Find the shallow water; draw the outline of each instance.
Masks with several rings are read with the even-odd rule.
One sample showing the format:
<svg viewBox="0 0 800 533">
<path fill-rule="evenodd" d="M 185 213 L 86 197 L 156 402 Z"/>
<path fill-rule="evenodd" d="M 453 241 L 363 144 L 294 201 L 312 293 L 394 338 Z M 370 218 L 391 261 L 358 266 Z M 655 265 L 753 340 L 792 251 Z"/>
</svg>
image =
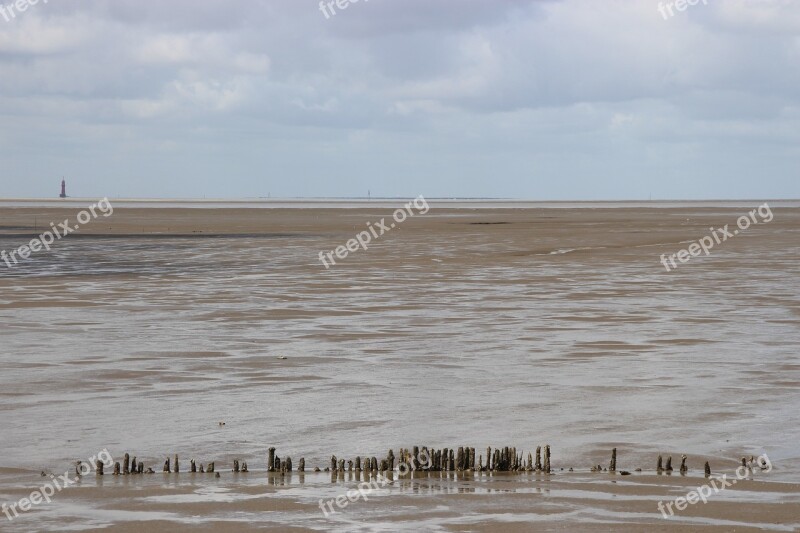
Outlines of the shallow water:
<svg viewBox="0 0 800 533">
<path fill-rule="evenodd" d="M 317 261 L 318 251 L 332 249 L 352 234 L 319 234 L 189 238 L 163 237 L 111 238 L 71 237 L 19 269 L 0 271 L 0 415 L 2 422 L 0 467 L 59 468 L 108 448 L 117 458 L 126 451 L 154 461 L 173 453 L 220 461 L 246 457 L 251 466 L 262 466 L 267 447 L 324 467 L 329 456 L 381 455 L 403 446 L 515 446 L 526 451 L 546 443 L 553 445 L 554 465 L 578 468 L 607 461 L 608 449 L 618 447 L 623 468 L 653 467 L 655 455 L 688 455 L 695 470 L 706 457 L 733 462 L 740 456 L 767 452 L 775 467 L 772 479 L 795 479 L 800 470 L 800 354 L 800 279 L 798 227 L 790 224 L 743 237 L 667 275 L 657 261 L 664 245 L 677 252 L 679 240 L 658 237 L 659 228 L 642 229 L 634 223 L 612 226 L 576 219 L 574 228 L 545 229 L 492 226 L 453 227 L 446 213 L 430 213 L 444 222 L 396 233 L 327 272 Z M 19 246 L 19 239 L 0 236 L 0 250 Z M 708 210 L 728 223 L 738 210 Z M 684 218 L 665 214 L 664 228 Z"/>
</svg>

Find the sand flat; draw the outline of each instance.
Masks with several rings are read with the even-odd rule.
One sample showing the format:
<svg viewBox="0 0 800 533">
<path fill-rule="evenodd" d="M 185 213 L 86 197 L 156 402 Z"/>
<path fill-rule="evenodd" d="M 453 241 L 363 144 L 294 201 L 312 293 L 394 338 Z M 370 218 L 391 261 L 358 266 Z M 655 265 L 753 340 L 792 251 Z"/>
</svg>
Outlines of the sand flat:
<svg viewBox="0 0 800 533">
<path fill-rule="evenodd" d="M 57 501 L 9 525 L 20 530 L 107 527 L 113 530 L 182 530 L 201 524 L 219 529 L 338 530 L 529 531 L 533 528 L 596 531 L 792 530 L 797 527 L 800 424 L 798 405 L 800 325 L 800 208 L 775 208 L 773 222 L 756 226 L 668 274 L 658 260 L 736 219 L 747 210 L 740 207 L 682 205 L 666 208 L 435 208 L 426 215 L 414 217 L 327 271 L 318 260 L 318 252 L 332 250 L 393 211 L 389 206 L 292 209 L 119 208 L 12 270 L 0 265 L 0 348 L 3 431 L 0 437 L 0 496 L 13 502 L 39 484 L 38 471 L 60 472 L 106 447 L 118 461 L 127 450 L 158 470 L 169 453 L 224 465 L 222 480 L 179 478 L 106 479 L 59 495 Z M 330 456 L 384 455 L 391 446 L 516 446 L 526 451 L 552 444 L 554 467 L 577 470 L 548 480 L 488 477 L 482 481 L 435 480 L 433 486 L 414 484 L 348 510 L 348 516 L 326 521 L 316 505 L 319 498 L 347 487 L 320 476 L 276 486 L 262 472 L 234 481 L 229 466 L 238 457 L 261 469 L 269 445 L 323 467 Z M 658 497 L 676 497 L 701 481 L 702 462 L 710 461 L 715 472 L 733 473 L 741 456 L 767 452 L 776 468 L 752 485 L 665 521 L 654 507 Z M 0 207 L 0 249 L 11 250 L 32 239 L 34 226 L 76 217 L 77 207 Z M 587 474 L 591 464 L 607 464 L 611 447 L 619 448 L 621 468 L 653 470 L 657 454 L 690 457 L 691 478 L 641 475 L 615 482 Z M 220 485 L 233 496 L 226 503 L 200 499 Z"/>
</svg>

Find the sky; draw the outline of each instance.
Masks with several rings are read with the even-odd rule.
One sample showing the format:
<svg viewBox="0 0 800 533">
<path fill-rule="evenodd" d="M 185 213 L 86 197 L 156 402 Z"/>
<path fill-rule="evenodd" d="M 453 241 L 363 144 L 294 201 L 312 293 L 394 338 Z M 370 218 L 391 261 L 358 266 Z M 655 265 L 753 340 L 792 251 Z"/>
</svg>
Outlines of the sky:
<svg viewBox="0 0 800 533">
<path fill-rule="evenodd" d="M 45 0 L 9 12 L 11 0 L 0 2 L 0 198 L 57 197 L 63 175 L 71 196 L 93 198 L 412 197 L 483 197 L 539 200 L 800 199 L 800 2 L 793 0 L 700 0 L 679 10 L 670 2 L 643 0 L 369 0 L 320 7 L 319 0 Z"/>
</svg>

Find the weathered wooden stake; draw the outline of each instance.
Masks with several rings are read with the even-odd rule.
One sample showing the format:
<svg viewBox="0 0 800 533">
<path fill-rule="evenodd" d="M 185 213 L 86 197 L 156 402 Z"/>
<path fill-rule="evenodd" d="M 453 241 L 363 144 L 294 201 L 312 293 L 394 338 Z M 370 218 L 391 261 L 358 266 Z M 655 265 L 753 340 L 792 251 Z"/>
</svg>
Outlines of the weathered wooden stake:
<svg viewBox="0 0 800 533">
<path fill-rule="evenodd" d="M 672 465 L 672 458 L 670 455 L 667 459 L 665 470 L 665 471 L 670 472 L 674 471 L 673 470 Z"/>
<path fill-rule="evenodd" d="M 657 467 L 656 469 L 657 473 L 662 473 L 663 471 L 663 460 L 661 455 L 659 455 L 657 461 Z"/>
<path fill-rule="evenodd" d="M 119 476 L 121 472 L 120 462 L 116 462 L 114 466 L 113 476 Z"/>
<path fill-rule="evenodd" d="M 275 470 L 275 453 L 276 449 L 274 447 L 270 447 L 272 448 L 269 448 L 268 459 L 268 472 L 274 472 Z"/>
<path fill-rule="evenodd" d="M 545 462 L 544 469 L 545 473 L 550 474 L 551 472 L 551 449 L 549 445 L 545 445 Z"/>
<path fill-rule="evenodd" d="M 541 447 L 537 445 L 536 452 L 536 457 L 535 470 L 537 471 L 541 471 L 542 469 L 541 456 Z"/>
<path fill-rule="evenodd" d="M 191 473 L 195 473 L 197 472 L 196 463 L 194 459 L 191 459 L 190 462 L 190 471 Z"/>
<path fill-rule="evenodd" d="M 335 455 L 334 454 L 331 458 L 330 467 L 331 472 L 336 472 L 337 468 L 337 459 Z"/>
<path fill-rule="evenodd" d="M 304 472 L 305 470 L 305 462 L 304 458 L 300 458 L 298 466 L 298 471 L 300 472 Z"/>
<path fill-rule="evenodd" d="M 143 462 L 139 462 L 138 465 L 138 474 L 144 474 L 144 464 Z"/>
<path fill-rule="evenodd" d="M 240 470 L 239 462 L 238 459 L 235 459 L 233 463 L 233 472 L 238 473 Z"/>
<path fill-rule="evenodd" d="M 242 465 L 241 471 L 242 473 L 246 473 L 249 471 L 248 467 L 247 462 L 243 462 Z"/>
<path fill-rule="evenodd" d="M 104 474 L 104 465 L 102 461 L 100 460 L 96 460 L 95 467 L 96 465 L 96 475 L 99 476 L 103 476 Z"/>
<path fill-rule="evenodd" d="M 687 459 L 687 455 L 682 455 L 682 459 L 680 469 L 680 473 L 685 474 L 688 470 L 688 468 L 686 464 Z"/>
<path fill-rule="evenodd" d="M 706 462 L 705 465 L 705 476 L 707 477 L 711 476 L 711 470 L 709 462 Z"/>
<path fill-rule="evenodd" d="M 165 462 L 163 469 L 163 472 L 168 473 L 171 471 L 170 464 L 170 459 L 168 458 Z"/>
<path fill-rule="evenodd" d="M 128 475 L 130 471 L 129 468 L 129 463 L 130 457 L 128 453 L 126 453 L 125 452 L 123 461 L 122 470 L 123 475 Z"/>
<path fill-rule="evenodd" d="M 613 448 L 611 461 L 609 467 L 609 472 L 615 472 L 616 470 L 617 456 L 617 448 Z"/>
<path fill-rule="evenodd" d="M 131 462 L 130 467 L 130 474 L 137 474 L 137 465 L 138 465 L 136 456 L 134 456 Z"/>
<path fill-rule="evenodd" d="M 180 470 L 179 465 L 179 459 L 177 453 L 174 457 L 174 471 L 175 473 L 179 473 Z"/>
</svg>

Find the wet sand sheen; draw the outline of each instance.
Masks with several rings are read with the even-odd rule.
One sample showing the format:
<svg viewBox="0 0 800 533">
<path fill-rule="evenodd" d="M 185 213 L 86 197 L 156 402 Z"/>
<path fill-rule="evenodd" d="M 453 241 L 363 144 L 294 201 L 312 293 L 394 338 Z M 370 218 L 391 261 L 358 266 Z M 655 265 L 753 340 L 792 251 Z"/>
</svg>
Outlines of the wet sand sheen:
<svg viewBox="0 0 800 533">
<path fill-rule="evenodd" d="M 209 457 L 227 466 L 238 456 L 257 466 L 271 444 L 323 467 L 327 455 L 385 454 L 385 447 L 411 441 L 443 447 L 465 441 L 477 447 L 510 443 L 527 449 L 549 441 L 560 466 L 582 469 L 606 461 L 609 448 L 619 447 L 627 467 L 653 468 L 655 456 L 689 454 L 696 471 L 707 458 L 717 470 L 731 472 L 741 456 L 767 452 L 775 465 L 770 482 L 793 481 L 800 472 L 798 317 L 800 313 L 800 209 L 775 209 L 775 221 L 747 232 L 667 275 L 658 260 L 740 216 L 744 210 L 689 206 L 672 209 L 440 209 L 412 219 L 326 272 L 317 255 L 344 243 L 366 224 L 391 215 L 391 209 L 224 210 L 206 209 L 118 209 L 19 269 L 0 271 L 0 295 L 3 419 L 1 466 L 64 471 L 63 466 L 107 447 L 116 457 L 128 450 L 155 464 L 171 453 Z M 365 531 L 395 522 L 412 527 L 417 512 L 442 515 L 424 523 L 433 530 L 529 530 L 514 517 L 547 523 L 548 506 L 495 493 L 478 504 L 457 493 L 453 494 L 394 494 L 346 512 Z M 147 522 L 184 528 L 195 511 L 172 502 L 146 518 L 140 505 L 126 502 L 125 489 L 106 479 L 102 491 L 81 488 L 60 498 L 60 511 L 75 505 L 72 526 L 89 525 L 92 507 L 113 510 L 104 519 L 121 531 Z M 563 510 L 550 526 L 565 522 L 580 530 L 606 530 L 626 512 L 630 532 L 665 526 L 652 501 L 633 503 L 597 496 L 571 497 L 553 488 L 546 502 Z M 298 490 L 273 502 L 264 473 L 250 490 L 268 496 L 257 511 L 240 501 L 218 510 L 211 504 L 198 520 L 238 529 L 237 506 L 278 530 L 322 518 L 314 499 L 326 480 L 289 485 Z M 790 506 L 758 496 L 749 515 L 722 503 L 697 506 L 698 520 L 684 527 L 723 531 L 744 524 L 798 524 L 796 486 L 790 485 Z M 0 249 L 11 250 L 31 239 L 23 230 L 29 219 L 56 221 L 75 216 L 77 209 L 28 208 L 0 210 Z M 19 486 L 36 487 L 35 475 L 18 481 L 0 474 L 2 501 L 16 501 Z M 648 478 L 642 494 L 670 492 L 674 478 Z M 206 481 L 195 486 L 168 483 L 168 495 L 208 489 Z M 158 483 L 142 480 L 141 497 L 158 494 Z M 391 509 L 408 505 L 417 511 L 396 515 Z M 621 484 L 607 482 L 601 491 L 616 493 Z M 234 493 L 246 489 L 223 478 Z M 114 513 L 128 509 L 132 522 Z M 575 482 L 555 475 L 554 484 Z M 477 511 L 474 521 L 457 518 Z M 768 494 L 763 482 L 753 492 Z"/>
</svg>

